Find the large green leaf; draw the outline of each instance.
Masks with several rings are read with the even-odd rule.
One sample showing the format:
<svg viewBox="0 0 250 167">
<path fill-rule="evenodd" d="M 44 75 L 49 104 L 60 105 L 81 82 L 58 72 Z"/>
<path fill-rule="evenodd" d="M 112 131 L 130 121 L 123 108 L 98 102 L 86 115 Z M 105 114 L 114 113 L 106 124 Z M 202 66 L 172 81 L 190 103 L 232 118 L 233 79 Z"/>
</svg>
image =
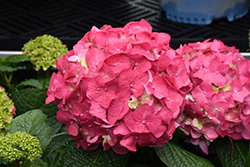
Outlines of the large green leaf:
<svg viewBox="0 0 250 167">
<path fill-rule="evenodd" d="M 42 89 L 43 87 L 38 80 L 31 78 L 32 79 L 27 79 L 23 81 L 16 86 L 18 89 L 21 88 L 26 87 L 24 86 L 29 86 L 37 88 Z"/>
<path fill-rule="evenodd" d="M 46 93 L 47 89 L 29 88 L 28 89 L 24 89 L 19 91 L 14 92 L 11 96 L 11 97 L 14 102 L 15 108 L 16 106 L 16 111 L 17 115 L 19 115 L 24 113 L 27 111 L 36 109 L 40 109 L 42 110 L 44 114 L 46 114 L 51 127 L 51 135 L 53 135 L 58 132 L 62 125 L 63 124 L 56 120 L 56 113 L 58 110 L 57 105 L 54 103 L 50 103 L 47 105 L 45 104 L 45 100 L 47 96 Z"/>
<path fill-rule="evenodd" d="M 45 104 L 45 100 L 47 97 L 46 93 L 47 89 L 29 88 L 28 89 L 24 89 L 19 91 L 14 92 L 11 96 L 11 97 L 14 102 L 15 108 L 16 106 L 16 111 L 17 115 L 19 115 L 24 113 L 27 111 L 35 109 L 40 109 L 42 110 L 44 114 L 46 114 L 51 127 L 51 135 L 53 135 L 58 132 L 62 125 L 63 124 L 56 120 L 56 113 L 58 110 L 57 106 L 54 102 L 47 105 Z"/>
<path fill-rule="evenodd" d="M 57 113 L 58 109 L 57 105 L 53 102 L 50 103 L 46 105 L 47 104 L 42 104 L 42 106 L 40 108 L 44 113 L 45 114 L 49 117 L 47 118 L 51 118 L 55 116 L 56 116 L 56 111 Z"/>
<path fill-rule="evenodd" d="M 216 149 L 220 160 L 223 166 L 224 167 L 243 167 L 246 161 L 247 156 L 249 151 L 249 141 L 245 140 L 235 140 L 232 144 L 228 138 L 223 138 L 225 139 L 220 139 L 216 140 Z"/>
<path fill-rule="evenodd" d="M 70 136 L 66 133 L 60 133 L 62 134 L 57 134 L 51 141 L 43 155 L 43 160 L 51 167 L 85 167 L 125 167 L 128 160 L 128 156 L 126 155 L 120 155 L 115 153 L 111 150 L 105 151 L 103 151 L 101 147 L 95 150 L 91 151 L 87 151 L 81 148 L 77 148 L 76 143 L 76 142 L 72 140 L 72 136 Z"/>
<path fill-rule="evenodd" d="M 56 113 L 58 110 L 58 109 L 57 105 L 53 102 L 51 103 L 50 103 L 47 105 L 42 105 L 41 109 L 45 115 L 46 114 L 48 116 L 48 120 L 50 124 L 52 131 L 51 130 L 51 135 L 53 135 L 57 133 L 60 129 L 62 125 L 62 123 L 58 121 L 56 117 Z"/>
<path fill-rule="evenodd" d="M 245 160 L 245 166 L 243 167 L 250 167 L 250 142 L 249 144 L 249 149 L 248 154 Z"/>
<path fill-rule="evenodd" d="M 43 161 L 40 157 L 36 157 L 38 158 L 35 158 L 32 162 L 28 160 L 27 160 L 20 165 L 20 167 L 48 167 L 47 163 Z"/>
<path fill-rule="evenodd" d="M 214 165 L 209 161 L 190 152 L 182 148 L 178 145 L 171 141 L 170 141 L 162 145 L 164 146 L 160 148 L 156 148 L 156 152 L 159 157 L 162 161 L 164 163 L 168 166 L 171 167 L 213 167 Z"/>
<path fill-rule="evenodd" d="M 30 59 L 26 56 L 22 55 L 13 55 L 9 56 L 7 58 L 3 59 L 0 60 L 0 71 L 5 72 L 12 72 L 17 71 L 18 68 L 16 67 L 26 66 L 30 68 L 31 64 L 31 63 Z"/>
<path fill-rule="evenodd" d="M 50 78 L 52 77 L 45 77 L 47 78 L 41 77 L 36 79 L 40 82 L 39 83 L 44 87 L 42 88 L 47 88 L 48 90 L 50 83 Z"/>
<path fill-rule="evenodd" d="M 38 139 L 41 145 L 42 150 L 45 150 L 51 139 L 51 129 L 48 122 L 47 117 L 40 109 L 35 109 L 37 110 L 32 110 L 25 113 L 13 119 L 11 123 L 6 129 L 7 132 L 11 133 L 15 133 L 16 131 L 25 132 L 26 132 L 33 136 L 37 136 Z"/>
<path fill-rule="evenodd" d="M 14 63 L 24 62 L 27 61 L 31 61 L 30 58 L 24 55 L 12 55 L 5 58 L 6 63 L 7 62 Z"/>
<path fill-rule="evenodd" d="M 53 135 L 57 133 L 61 128 L 63 124 L 57 120 L 56 116 L 54 116 L 49 118 L 48 119 L 49 123 L 51 127 L 51 135 Z"/>
<path fill-rule="evenodd" d="M 9 160 L 8 162 L 8 159 L 2 159 L 4 158 L 0 156 L 0 165 L 3 164 L 8 164 Z"/>
<path fill-rule="evenodd" d="M 6 65 L 0 64 L 0 72 L 13 72 L 17 70 L 17 67 L 14 67 Z"/>
<path fill-rule="evenodd" d="M 15 91 L 11 96 L 11 98 L 14 102 L 16 109 L 17 116 L 18 115 L 25 113 L 27 111 L 35 109 L 42 109 L 43 111 L 46 110 L 46 112 L 55 115 L 57 110 L 54 105 L 47 105 L 45 104 L 45 100 L 47 97 L 46 93 L 47 89 L 30 88 L 24 89 L 17 91 Z M 56 109 L 56 111 L 54 110 Z"/>
</svg>

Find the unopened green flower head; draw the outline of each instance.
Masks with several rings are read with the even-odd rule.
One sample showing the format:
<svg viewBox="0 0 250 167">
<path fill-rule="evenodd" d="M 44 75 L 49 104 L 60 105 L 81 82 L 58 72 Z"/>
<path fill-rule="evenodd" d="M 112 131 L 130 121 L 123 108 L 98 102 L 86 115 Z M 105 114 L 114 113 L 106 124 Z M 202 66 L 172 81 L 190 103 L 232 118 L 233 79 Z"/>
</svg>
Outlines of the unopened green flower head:
<svg viewBox="0 0 250 167">
<path fill-rule="evenodd" d="M 16 132 L 12 134 L 9 133 L 5 135 L 6 136 L 0 138 L 0 156 L 4 158 L 4 159 L 8 159 L 10 161 L 21 160 L 25 158 L 26 158 L 31 161 L 35 160 L 34 159 L 42 154 L 42 150 L 40 146 L 39 139 L 38 141 L 37 137 L 30 135 L 29 133 L 17 131 L 18 132 Z"/>
<path fill-rule="evenodd" d="M 45 72 L 49 67 L 56 67 L 56 60 L 62 55 L 66 54 L 68 51 L 67 46 L 62 44 L 62 41 L 57 38 L 50 35 L 44 34 L 46 35 L 36 37 L 35 39 L 32 39 L 23 46 L 22 50 L 24 51 L 24 55 L 28 56 L 35 65 L 37 72 L 42 66 L 42 68 Z"/>
<path fill-rule="evenodd" d="M 5 90 L 1 85 L 0 87 L 0 136 L 3 136 L 5 132 L 6 127 L 10 124 L 13 118 L 13 114 L 15 114 L 15 111 L 16 109 L 12 100 L 10 99 L 5 91 Z"/>
</svg>

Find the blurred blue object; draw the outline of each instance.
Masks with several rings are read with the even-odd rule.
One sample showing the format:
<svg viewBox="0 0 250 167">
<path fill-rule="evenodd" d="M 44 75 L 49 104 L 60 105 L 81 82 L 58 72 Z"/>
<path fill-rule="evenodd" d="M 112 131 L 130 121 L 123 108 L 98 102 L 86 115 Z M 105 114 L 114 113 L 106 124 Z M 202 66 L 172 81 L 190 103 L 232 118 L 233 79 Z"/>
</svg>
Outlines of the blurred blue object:
<svg viewBox="0 0 250 167">
<path fill-rule="evenodd" d="M 171 20 L 182 23 L 191 24 L 202 25 L 206 25 L 210 24 L 213 20 L 214 19 L 224 18 L 226 17 L 229 21 L 233 21 L 244 16 L 248 12 L 249 8 L 249 0 L 160 0 L 160 9 L 166 13 L 166 17 Z"/>
</svg>

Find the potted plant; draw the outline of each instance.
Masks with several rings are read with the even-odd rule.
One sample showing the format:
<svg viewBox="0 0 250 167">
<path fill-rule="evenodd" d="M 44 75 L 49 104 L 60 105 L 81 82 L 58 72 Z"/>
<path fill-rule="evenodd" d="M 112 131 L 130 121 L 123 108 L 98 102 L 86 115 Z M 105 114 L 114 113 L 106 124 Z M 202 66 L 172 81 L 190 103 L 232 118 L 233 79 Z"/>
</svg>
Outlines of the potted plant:
<svg viewBox="0 0 250 167">
<path fill-rule="evenodd" d="M 247 13 L 249 9 L 249 1 L 247 0 L 221 0 L 217 1 L 213 0 L 214 1 L 198 0 L 160 0 L 160 9 L 165 12 L 167 18 L 174 21 L 182 23 L 191 24 L 206 25 L 211 24 L 214 19 L 228 18 L 226 19 L 229 21 L 233 21 L 242 17 L 247 14 Z"/>
<path fill-rule="evenodd" d="M 249 128 L 250 114 L 249 110 L 250 78 L 249 61 L 243 57 L 235 47 L 229 47 L 218 40 L 198 42 L 181 45 L 178 49 L 174 50 L 169 46 L 170 36 L 165 33 L 152 32 L 152 27 L 144 20 L 137 22 L 133 21 L 120 28 L 114 28 L 108 25 L 98 28 L 94 26 L 70 51 L 65 53 L 57 47 L 53 47 L 58 58 L 48 59 L 53 53 L 45 54 L 48 61 L 43 62 L 37 57 L 41 51 L 32 45 L 47 44 L 46 41 L 24 45 L 24 55 L 14 55 L 0 61 L 1 76 L 6 79 L 2 84 L 6 89 L 6 93 L 14 103 L 16 115 L 8 126 L 4 126 L 5 135 L 0 138 L 0 162 L 8 166 L 110 166 L 114 167 L 185 166 L 249 166 L 249 141 L 250 137 Z M 14 83 L 15 71 L 22 66 L 26 66 L 23 72 L 27 78 L 20 78 Z M 26 75 L 26 70 L 33 70 L 33 63 L 38 71 L 31 76 Z M 13 103 L 9 102 L 11 109 L 7 112 L 13 114 Z M 26 48 L 34 55 L 35 60 L 26 52 Z M 29 143 L 18 139 L 23 137 L 28 139 Z M 56 59 L 56 64 L 47 64 Z M 47 52 L 49 47 L 41 47 Z"/>
</svg>

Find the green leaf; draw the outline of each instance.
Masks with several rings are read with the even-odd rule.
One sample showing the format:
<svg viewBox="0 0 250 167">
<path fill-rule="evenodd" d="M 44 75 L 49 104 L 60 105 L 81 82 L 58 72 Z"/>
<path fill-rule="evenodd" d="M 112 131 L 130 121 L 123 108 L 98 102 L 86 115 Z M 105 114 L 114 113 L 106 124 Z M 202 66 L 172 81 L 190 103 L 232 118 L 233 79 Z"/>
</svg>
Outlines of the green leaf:
<svg viewBox="0 0 250 167">
<path fill-rule="evenodd" d="M 17 89 L 23 88 L 25 86 L 29 86 L 37 88 L 42 89 L 43 87 L 38 80 L 31 78 L 33 79 L 28 79 L 23 81 L 15 87 L 19 88 Z"/>
<path fill-rule="evenodd" d="M 3 164 L 8 164 L 9 160 L 8 162 L 8 159 L 2 159 L 4 158 L 0 156 L 0 165 Z"/>
<path fill-rule="evenodd" d="M 24 113 L 27 111 L 35 109 L 41 109 L 45 107 L 48 111 L 50 109 L 46 107 L 45 100 L 47 96 L 46 93 L 47 89 L 29 88 L 21 90 L 19 90 L 14 92 L 11 96 L 11 98 L 14 102 L 14 104 L 16 108 L 16 114 L 19 115 Z"/>
<path fill-rule="evenodd" d="M 51 129 L 52 129 L 51 134 L 52 135 L 56 134 L 61 128 L 61 127 L 63 124 L 57 120 L 56 115 L 56 114 L 58 110 L 58 109 L 57 105 L 53 102 L 51 103 L 50 103 L 47 105 L 43 105 L 41 108 L 41 109 L 43 112 L 43 113 L 47 115 L 49 123 L 50 123 Z"/>
<path fill-rule="evenodd" d="M 76 143 L 76 142 L 72 140 L 72 136 L 70 136 L 66 133 L 62 133 L 57 135 L 52 139 L 52 140 L 45 151 L 42 159 L 51 167 L 85 167 L 125 167 L 128 160 L 128 156 L 126 155 L 120 155 L 115 153 L 111 150 L 105 151 L 102 150 L 102 146 L 97 149 L 92 151 L 87 151 L 81 148 L 77 148 Z"/>
<path fill-rule="evenodd" d="M 43 87 L 48 89 L 50 84 L 50 77 L 45 77 L 47 78 L 39 78 L 37 79 Z"/>
<path fill-rule="evenodd" d="M 48 120 L 51 127 L 51 136 L 56 134 L 58 131 L 59 133 L 59 131 L 61 128 L 63 124 L 57 120 L 56 116 L 54 116 L 48 119 Z"/>
<path fill-rule="evenodd" d="M 164 146 L 160 148 L 156 147 L 156 152 L 159 157 L 162 161 L 164 163 L 168 166 L 175 167 L 212 167 L 214 166 L 211 162 L 192 153 L 182 148 L 178 145 L 171 141 L 170 141 L 162 145 Z"/>
<path fill-rule="evenodd" d="M 249 149 L 248 154 L 245 160 L 245 166 L 243 167 L 250 167 L 250 142 L 249 144 Z"/>
<path fill-rule="evenodd" d="M 225 139 L 218 139 L 214 142 L 216 142 L 216 149 L 220 160 L 223 166 L 223 167 L 227 167 L 231 166 L 236 167 L 243 167 L 247 157 L 249 150 L 249 141 L 245 140 L 237 140 L 233 141 L 233 146 L 232 144 L 228 138 L 223 138 Z"/>
<path fill-rule="evenodd" d="M 16 111 L 17 115 L 19 115 L 24 113 L 27 111 L 35 109 L 40 109 L 42 110 L 44 114 L 46 114 L 51 127 L 51 135 L 53 135 L 59 131 L 62 125 L 63 124 L 56 120 L 56 114 L 58 110 L 57 106 L 54 102 L 47 105 L 45 104 L 45 100 L 47 97 L 46 93 L 47 89 L 29 88 L 28 89 L 24 89 L 19 91 L 14 92 L 11 96 L 11 97 L 14 102 L 15 108 L 16 106 Z"/>
<path fill-rule="evenodd" d="M 51 118 L 55 116 L 56 116 L 56 112 L 58 111 L 58 107 L 57 107 L 56 103 L 52 102 L 48 104 L 46 105 L 47 104 L 43 104 L 40 108 L 44 113 L 45 114 L 49 117 L 47 118 Z"/>
<path fill-rule="evenodd" d="M 31 61 L 30 58 L 24 55 L 12 55 L 5 58 L 6 63 L 7 62 L 14 63 L 24 62 L 27 61 Z"/>
<path fill-rule="evenodd" d="M 6 65 L 0 64 L 0 71 L 5 72 L 13 72 L 17 70 L 17 67 L 13 67 Z"/>
<path fill-rule="evenodd" d="M 30 162 L 32 161 L 27 160 L 19 166 L 22 167 L 48 167 L 47 163 L 43 161 L 40 157 L 38 157 L 33 160 L 35 161 Z"/>
<path fill-rule="evenodd" d="M 37 136 L 37 137 L 40 142 L 42 150 L 45 150 L 51 139 L 51 129 L 48 122 L 47 117 L 40 109 L 35 109 L 37 110 L 33 110 L 26 112 L 26 113 L 19 116 L 18 116 L 12 120 L 11 124 L 6 128 L 6 131 L 10 133 L 15 133 L 16 131 L 25 132 L 26 132 L 33 136 Z"/>
</svg>

